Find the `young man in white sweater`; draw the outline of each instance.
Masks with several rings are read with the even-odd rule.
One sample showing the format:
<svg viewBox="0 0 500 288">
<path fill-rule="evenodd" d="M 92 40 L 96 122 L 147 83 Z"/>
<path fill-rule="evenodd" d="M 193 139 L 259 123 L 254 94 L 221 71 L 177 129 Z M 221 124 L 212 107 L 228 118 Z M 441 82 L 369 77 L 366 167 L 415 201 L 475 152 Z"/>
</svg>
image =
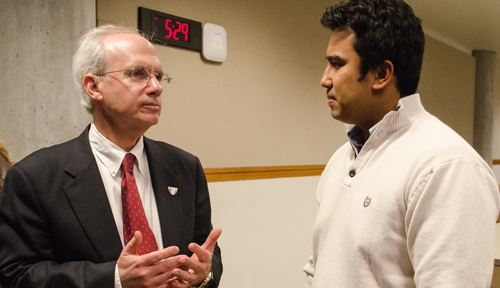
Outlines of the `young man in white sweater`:
<svg viewBox="0 0 500 288">
<path fill-rule="evenodd" d="M 322 25 L 333 30 L 326 52 L 327 65 L 320 83 L 326 88 L 327 99 L 333 118 L 345 123 L 349 141 L 335 152 L 324 171 L 317 189 L 318 212 L 313 235 L 313 253 L 304 269 L 307 275 L 304 287 L 322 288 L 339 287 L 489 287 L 493 272 L 495 228 L 500 202 L 497 181 L 491 169 L 466 141 L 422 107 L 419 94 L 415 94 L 419 80 L 424 48 L 424 36 L 420 21 L 409 6 L 401 0 L 353 0 L 339 3 L 327 10 L 321 20 Z"/>
</svg>

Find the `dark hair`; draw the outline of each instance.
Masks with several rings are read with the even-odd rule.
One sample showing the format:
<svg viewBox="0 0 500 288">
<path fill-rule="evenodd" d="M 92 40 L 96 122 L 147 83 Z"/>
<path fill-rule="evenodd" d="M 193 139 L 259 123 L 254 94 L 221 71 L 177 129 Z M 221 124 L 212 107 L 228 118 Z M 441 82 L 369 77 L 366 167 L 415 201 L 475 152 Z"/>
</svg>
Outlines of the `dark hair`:
<svg viewBox="0 0 500 288">
<path fill-rule="evenodd" d="M 321 24 L 333 31 L 338 28 L 348 27 L 355 33 L 356 37 L 353 46 L 360 58 L 360 63 L 361 80 L 365 77 L 369 70 L 374 69 L 386 60 L 391 61 L 394 66 L 394 74 L 397 80 L 396 85 L 402 97 L 414 94 L 418 85 L 423 58 L 425 39 L 420 19 L 415 16 L 411 7 L 402 0 L 352 0 L 348 2 L 343 1 L 328 8 L 321 19 Z"/>
</svg>

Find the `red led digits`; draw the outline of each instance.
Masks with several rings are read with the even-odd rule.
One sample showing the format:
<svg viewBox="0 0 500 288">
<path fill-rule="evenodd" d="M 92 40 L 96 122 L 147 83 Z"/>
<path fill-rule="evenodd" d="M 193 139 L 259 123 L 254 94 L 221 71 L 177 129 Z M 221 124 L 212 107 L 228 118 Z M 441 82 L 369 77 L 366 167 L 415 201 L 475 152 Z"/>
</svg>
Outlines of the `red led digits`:
<svg viewBox="0 0 500 288">
<path fill-rule="evenodd" d="M 164 39 L 168 39 L 172 41 L 178 41 L 182 43 L 191 43 L 191 27 L 189 22 L 185 22 L 181 20 L 177 20 L 176 18 L 171 18 L 155 17 L 155 22 L 156 32 Z"/>
<path fill-rule="evenodd" d="M 173 21 L 171 19 L 167 19 L 165 23 L 165 27 L 167 31 L 168 29 L 168 34 L 164 36 L 166 37 L 164 38 L 170 38 L 171 36 L 172 31 L 168 24 L 170 24 L 168 23 Z M 175 38 L 175 33 L 174 35 L 174 40 Z M 176 40 L 178 40 L 177 38 Z"/>
<path fill-rule="evenodd" d="M 182 23 L 180 21 L 176 21 L 176 25 L 177 24 L 179 25 L 178 29 L 174 30 L 174 36 L 173 34 L 174 40 L 179 40 L 179 38 L 177 36 L 177 32 L 181 31 Z"/>
<path fill-rule="evenodd" d="M 188 41 L 188 37 L 189 25 L 186 23 L 182 23 L 181 30 L 184 34 L 185 36 L 185 41 Z"/>
<path fill-rule="evenodd" d="M 202 26 L 200 22 L 161 12 L 148 9 L 143 7 L 139 7 L 139 19 L 138 28 L 147 35 L 150 36 L 153 43 L 157 43 L 165 45 L 170 45 L 182 48 L 185 48 L 201 52 L 202 32 Z"/>
<path fill-rule="evenodd" d="M 168 39 L 173 38 L 173 40 L 180 40 L 182 41 L 177 34 L 178 32 L 185 35 L 183 41 L 188 41 L 189 31 L 189 26 L 187 23 L 183 23 L 179 21 L 175 21 L 175 24 L 170 25 L 173 21 L 173 20 L 167 18 L 165 22 L 165 28 L 167 32 L 164 37 Z M 174 28 L 176 30 L 171 30 Z"/>
</svg>

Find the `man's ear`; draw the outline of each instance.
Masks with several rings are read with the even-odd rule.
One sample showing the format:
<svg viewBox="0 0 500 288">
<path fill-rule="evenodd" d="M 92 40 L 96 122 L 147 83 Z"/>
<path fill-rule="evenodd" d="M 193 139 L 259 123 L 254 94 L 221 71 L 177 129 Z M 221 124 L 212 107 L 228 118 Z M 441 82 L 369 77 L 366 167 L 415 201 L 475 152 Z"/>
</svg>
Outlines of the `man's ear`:
<svg viewBox="0 0 500 288">
<path fill-rule="evenodd" d="M 83 78 L 82 80 L 82 84 L 85 90 L 90 98 L 95 101 L 102 101 L 103 97 L 101 93 L 99 88 L 97 76 L 91 74 L 86 74 Z"/>
<path fill-rule="evenodd" d="M 394 81 L 394 67 L 391 61 L 387 60 L 386 60 L 378 66 L 375 71 L 376 72 L 375 79 L 374 83 L 372 87 L 373 89 L 378 90 L 382 89 L 388 85 L 389 83 Z"/>
</svg>

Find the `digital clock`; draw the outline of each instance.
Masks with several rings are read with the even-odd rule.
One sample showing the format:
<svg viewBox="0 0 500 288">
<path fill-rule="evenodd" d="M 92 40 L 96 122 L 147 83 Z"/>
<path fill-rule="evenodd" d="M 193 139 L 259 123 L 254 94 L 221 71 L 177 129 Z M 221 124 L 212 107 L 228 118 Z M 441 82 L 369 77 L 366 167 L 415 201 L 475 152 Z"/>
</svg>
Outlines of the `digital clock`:
<svg viewBox="0 0 500 288">
<path fill-rule="evenodd" d="M 153 42 L 162 44 L 175 46 L 198 51 L 201 51 L 202 41 L 202 26 L 200 22 L 195 21 L 188 19 L 141 7 L 138 7 L 138 29 L 150 37 Z"/>
</svg>

